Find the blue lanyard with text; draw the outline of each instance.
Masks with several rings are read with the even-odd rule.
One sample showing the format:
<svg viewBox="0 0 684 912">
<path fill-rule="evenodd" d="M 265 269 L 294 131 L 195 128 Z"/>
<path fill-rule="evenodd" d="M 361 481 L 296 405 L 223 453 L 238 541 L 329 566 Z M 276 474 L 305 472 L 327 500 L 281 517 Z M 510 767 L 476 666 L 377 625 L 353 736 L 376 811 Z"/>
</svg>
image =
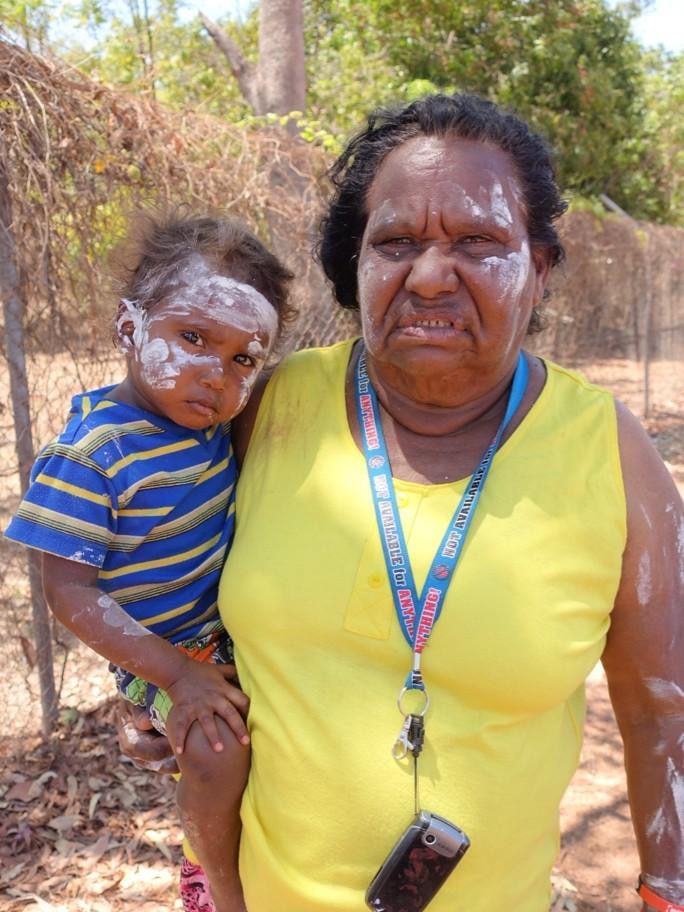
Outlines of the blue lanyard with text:
<svg viewBox="0 0 684 912">
<path fill-rule="evenodd" d="M 523 399 L 528 383 L 528 368 L 525 356 L 520 352 L 504 418 L 471 478 L 449 524 L 430 567 L 420 598 L 418 598 L 396 499 L 390 463 L 383 435 L 377 398 L 367 372 L 365 352 L 359 357 L 356 374 L 356 405 L 364 453 L 389 582 L 398 619 L 405 638 L 413 652 L 413 665 L 399 696 L 399 707 L 404 693 L 409 690 L 425 690 L 420 664 L 421 655 L 439 615 L 488 473 L 505 429 Z M 426 695 L 422 715 L 427 710 L 428 700 Z"/>
</svg>

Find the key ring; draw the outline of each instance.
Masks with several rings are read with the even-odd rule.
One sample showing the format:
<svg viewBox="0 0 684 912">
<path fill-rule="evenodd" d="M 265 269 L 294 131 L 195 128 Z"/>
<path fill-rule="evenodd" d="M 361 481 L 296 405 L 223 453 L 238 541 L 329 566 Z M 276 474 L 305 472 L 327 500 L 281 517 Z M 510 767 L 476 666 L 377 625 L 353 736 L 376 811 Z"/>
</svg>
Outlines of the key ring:
<svg viewBox="0 0 684 912">
<path fill-rule="evenodd" d="M 413 751 L 414 746 L 409 740 L 409 734 L 412 717 L 417 716 L 423 718 L 428 710 L 430 703 L 429 695 L 424 688 L 412 687 L 403 686 L 397 698 L 397 703 L 400 713 L 405 717 L 399 734 L 396 739 L 392 748 L 392 755 L 395 760 L 401 760 L 405 758 L 409 751 Z M 421 706 L 412 712 L 406 711 L 402 705 L 402 701 L 406 694 L 410 690 L 416 690 L 421 692 L 423 696 L 423 702 Z"/>
<path fill-rule="evenodd" d="M 427 690 L 424 688 L 410 687 L 403 686 L 397 698 L 397 704 L 400 712 L 406 719 L 412 715 L 425 716 L 430 704 L 430 700 Z M 424 700 L 422 707 L 418 710 L 411 711 L 406 711 L 402 705 L 402 700 L 408 691 L 419 691 L 423 694 Z"/>
</svg>

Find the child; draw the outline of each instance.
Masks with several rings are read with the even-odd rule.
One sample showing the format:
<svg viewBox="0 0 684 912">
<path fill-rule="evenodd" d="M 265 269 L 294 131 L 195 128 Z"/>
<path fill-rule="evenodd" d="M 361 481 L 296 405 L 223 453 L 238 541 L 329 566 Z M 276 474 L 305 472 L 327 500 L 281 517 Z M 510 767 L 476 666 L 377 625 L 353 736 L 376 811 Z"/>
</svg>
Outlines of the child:
<svg viewBox="0 0 684 912">
<path fill-rule="evenodd" d="M 127 699 L 146 706 L 155 727 L 163 732 L 172 707 L 170 726 L 179 768 L 178 803 L 186 836 L 208 876 L 216 912 L 245 910 L 237 869 L 240 801 L 248 770 L 247 698 L 233 683 L 232 645 L 218 617 L 217 582 L 233 533 L 236 472 L 228 422 L 241 411 L 284 323 L 291 315 L 287 302 L 287 284 L 293 277 L 258 240 L 233 221 L 208 217 L 149 221 L 117 315 L 116 339 L 127 360 L 127 375 L 120 384 L 75 396 L 65 430 L 38 455 L 30 487 L 5 535 L 43 552 L 43 582 L 48 602 L 59 620 L 111 663 L 120 689 Z M 196 889 L 197 867 L 185 864 L 186 894 Z M 211 908 L 207 896 L 202 906 L 195 896 L 196 908 Z"/>
</svg>

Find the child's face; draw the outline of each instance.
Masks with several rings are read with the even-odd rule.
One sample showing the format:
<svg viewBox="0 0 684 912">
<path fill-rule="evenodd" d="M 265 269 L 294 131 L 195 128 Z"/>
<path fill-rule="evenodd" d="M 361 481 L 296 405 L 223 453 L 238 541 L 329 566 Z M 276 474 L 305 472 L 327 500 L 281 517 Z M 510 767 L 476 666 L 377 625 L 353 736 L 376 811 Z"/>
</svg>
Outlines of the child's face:
<svg viewBox="0 0 684 912">
<path fill-rule="evenodd" d="M 128 376 L 119 389 L 120 397 L 150 412 L 162 415 L 183 427 L 198 430 L 232 419 L 245 406 L 254 383 L 268 356 L 277 332 L 277 315 L 272 305 L 253 287 L 205 270 L 189 284 L 179 286 L 178 290 L 148 311 L 141 311 L 129 302 L 124 302 L 117 323 L 120 341 L 128 359 Z"/>
</svg>

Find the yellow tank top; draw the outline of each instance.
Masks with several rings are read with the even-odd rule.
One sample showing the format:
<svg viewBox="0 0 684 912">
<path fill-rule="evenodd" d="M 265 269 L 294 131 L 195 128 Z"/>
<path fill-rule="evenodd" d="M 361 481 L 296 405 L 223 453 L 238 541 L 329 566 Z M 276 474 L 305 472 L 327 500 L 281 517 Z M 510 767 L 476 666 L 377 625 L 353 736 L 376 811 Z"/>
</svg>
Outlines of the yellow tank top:
<svg viewBox="0 0 684 912">
<path fill-rule="evenodd" d="M 402 723 L 395 699 L 410 667 L 411 653 L 398 625 L 386 576 L 363 457 L 351 437 L 345 410 L 344 379 L 352 342 L 293 355 L 275 372 L 262 402 L 238 489 L 236 538 L 223 575 L 219 599 L 224 622 L 236 640 L 239 676 L 251 700 L 252 770 L 243 802 L 242 875 L 249 912 L 364 912 L 364 889 L 414 813 L 411 763 L 393 760 L 390 749 Z M 526 418 L 496 456 L 442 611 L 424 655 L 423 669 L 431 700 L 419 769 L 421 807 L 450 819 L 468 833 L 472 847 L 430 906 L 430 912 L 547 912 L 550 897 L 549 874 L 559 847 L 558 805 L 578 760 L 584 716 L 584 679 L 601 654 L 619 578 L 626 528 L 613 398 L 574 374 L 547 363 L 547 384 Z M 465 481 L 441 485 L 395 482 L 401 517 L 418 590 L 464 486 Z"/>
</svg>

